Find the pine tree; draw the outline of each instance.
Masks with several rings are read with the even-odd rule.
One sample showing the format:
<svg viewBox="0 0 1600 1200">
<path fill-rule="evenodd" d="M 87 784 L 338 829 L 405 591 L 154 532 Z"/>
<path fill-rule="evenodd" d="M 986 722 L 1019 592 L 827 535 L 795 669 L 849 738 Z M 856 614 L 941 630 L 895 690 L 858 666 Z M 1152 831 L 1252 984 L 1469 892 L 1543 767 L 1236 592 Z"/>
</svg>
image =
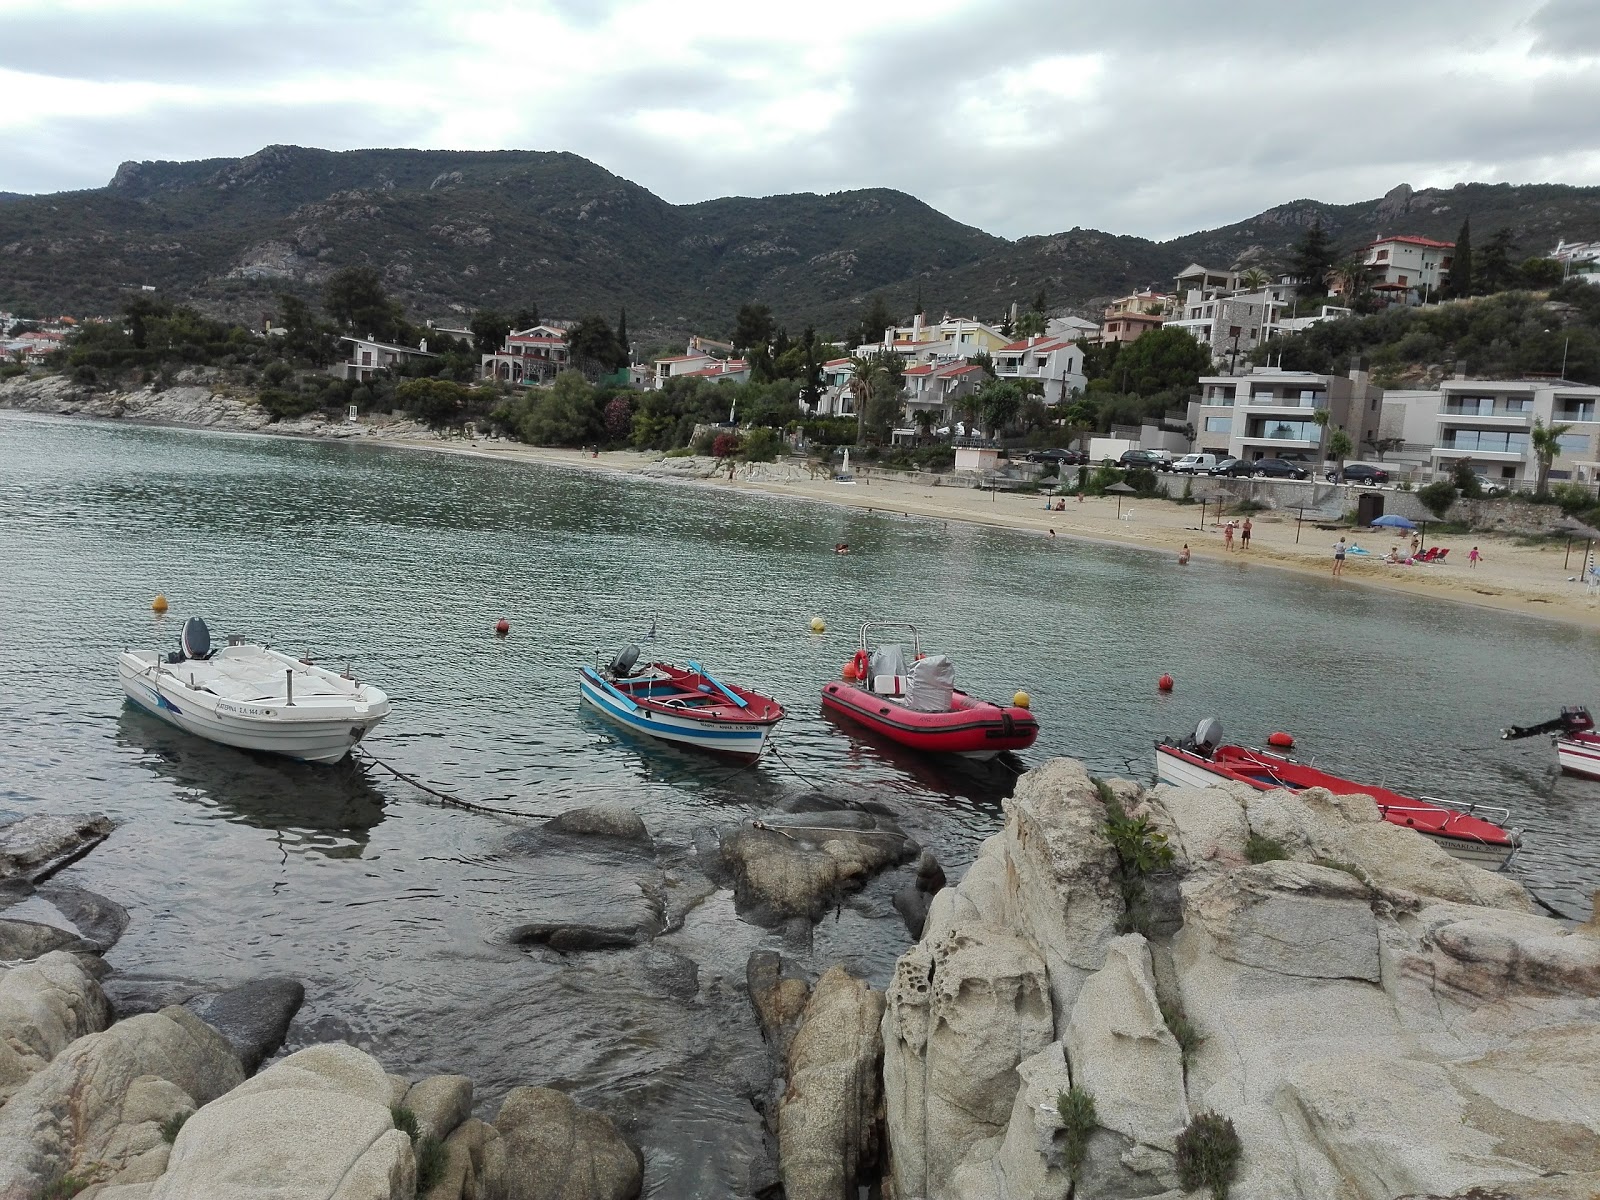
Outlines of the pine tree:
<svg viewBox="0 0 1600 1200">
<path fill-rule="evenodd" d="M 1301 280 L 1296 291 L 1303 297 L 1326 295 L 1326 278 L 1335 260 L 1335 252 L 1332 244 L 1318 217 L 1296 247 L 1290 270 Z"/>
<path fill-rule="evenodd" d="M 1444 287 L 1447 298 L 1466 298 L 1473 294 L 1473 268 L 1470 235 L 1470 218 L 1463 223 L 1457 236 L 1453 258 Z"/>
<path fill-rule="evenodd" d="M 632 351 L 628 337 L 626 321 L 626 310 L 624 305 L 619 311 L 619 321 L 616 332 L 616 339 L 622 353 L 625 357 L 628 364 L 632 365 Z"/>
</svg>

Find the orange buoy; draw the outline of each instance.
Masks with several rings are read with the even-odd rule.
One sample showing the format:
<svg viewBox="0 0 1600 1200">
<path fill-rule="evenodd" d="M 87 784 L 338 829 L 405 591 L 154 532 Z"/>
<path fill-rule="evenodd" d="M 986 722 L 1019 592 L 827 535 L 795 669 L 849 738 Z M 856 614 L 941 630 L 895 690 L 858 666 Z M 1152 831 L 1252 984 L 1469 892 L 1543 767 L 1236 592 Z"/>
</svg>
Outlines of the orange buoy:
<svg viewBox="0 0 1600 1200">
<path fill-rule="evenodd" d="M 164 614 L 169 608 L 168 602 L 164 594 L 158 594 L 151 603 L 151 607 L 152 611 L 158 614 Z"/>
<path fill-rule="evenodd" d="M 1174 682 L 1173 677 L 1169 674 L 1163 674 L 1158 681 L 1158 687 L 1161 692 L 1169 692 L 1173 690 L 1174 686 Z"/>
<path fill-rule="evenodd" d="M 1267 741 L 1269 745 L 1278 748 L 1292 748 L 1295 743 L 1294 737 L 1289 733 L 1282 731 L 1275 731 L 1268 736 Z"/>
<path fill-rule="evenodd" d="M 857 677 L 857 673 L 854 660 L 849 660 L 843 666 L 841 670 L 841 678 L 847 681 L 854 681 Z"/>
<path fill-rule="evenodd" d="M 509 620 L 505 618 L 501 618 L 496 624 L 494 628 L 497 636 L 504 636 L 508 635 L 510 628 Z"/>
</svg>

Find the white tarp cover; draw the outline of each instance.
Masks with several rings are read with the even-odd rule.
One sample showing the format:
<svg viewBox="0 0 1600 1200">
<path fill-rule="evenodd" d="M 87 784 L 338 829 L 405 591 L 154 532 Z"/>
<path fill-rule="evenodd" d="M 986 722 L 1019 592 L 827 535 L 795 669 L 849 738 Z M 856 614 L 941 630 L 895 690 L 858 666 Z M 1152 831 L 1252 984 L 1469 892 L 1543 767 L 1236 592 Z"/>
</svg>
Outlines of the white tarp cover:
<svg viewBox="0 0 1600 1200">
<path fill-rule="evenodd" d="M 913 663 L 906 689 L 905 707 L 918 712 L 945 712 L 951 710 L 955 671 L 953 662 L 944 655 L 930 655 Z"/>
<path fill-rule="evenodd" d="M 907 672 L 903 647 L 899 644 L 880 645 L 871 655 L 870 666 L 870 676 L 875 679 L 881 676 L 904 676 Z"/>
</svg>

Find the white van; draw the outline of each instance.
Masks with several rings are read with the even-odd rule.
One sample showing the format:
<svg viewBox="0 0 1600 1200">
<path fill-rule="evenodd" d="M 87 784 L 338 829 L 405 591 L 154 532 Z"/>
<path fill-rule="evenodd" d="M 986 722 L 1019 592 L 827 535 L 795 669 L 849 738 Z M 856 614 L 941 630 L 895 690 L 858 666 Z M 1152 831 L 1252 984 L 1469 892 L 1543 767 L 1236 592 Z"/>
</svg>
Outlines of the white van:
<svg viewBox="0 0 1600 1200">
<path fill-rule="evenodd" d="M 1208 474 L 1217 466 L 1218 460 L 1216 455 L 1209 453 L 1190 453 L 1179 458 L 1173 466 L 1172 470 L 1179 473 L 1194 474 Z"/>
</svg>

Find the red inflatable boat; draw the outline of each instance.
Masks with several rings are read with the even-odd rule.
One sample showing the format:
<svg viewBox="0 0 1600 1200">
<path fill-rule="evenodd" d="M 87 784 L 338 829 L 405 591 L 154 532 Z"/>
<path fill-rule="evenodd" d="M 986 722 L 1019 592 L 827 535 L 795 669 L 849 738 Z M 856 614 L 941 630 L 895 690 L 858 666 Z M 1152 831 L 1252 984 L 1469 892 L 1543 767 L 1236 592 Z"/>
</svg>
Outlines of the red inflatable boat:
<svg viewBox="0 0 1600 1200">
<path fill-rule="evenodd" d="M 824 708 L 849 718 L 898 743 L 919 751 L 955 754 L 983 760 L 1031 746 L 1039 734 L 1038 723 L 1026 706 L 1004 706 L 970 696 L 953 688 L 953 666 L 941 656 L 923 656 L 914 625 L 871 623 L 863 625 L 860 648 L 844 670 L 842 679 L 825 685 L 821 696 Z M 912 643 L 912 661 L 907 665 L 900 645 L 872 645 L 873 632 L 888 629 L 909 630 Z"/>
</svg>

